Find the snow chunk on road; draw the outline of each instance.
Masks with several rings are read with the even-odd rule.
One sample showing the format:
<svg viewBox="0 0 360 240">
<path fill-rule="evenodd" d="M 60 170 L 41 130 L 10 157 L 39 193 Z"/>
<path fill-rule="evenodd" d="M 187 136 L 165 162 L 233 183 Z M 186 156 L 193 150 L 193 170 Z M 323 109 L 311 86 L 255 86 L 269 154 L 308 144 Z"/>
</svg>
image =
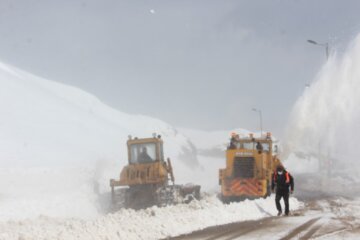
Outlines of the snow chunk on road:
<svg viewBox="0 0 360 240">
<path fill-rule="evenodd" d="M 116 213 L 103 216 L 93 220 L 51 218 L 43 216 L 37 218 L 33 220 L 11 221 L 0 223 L 0 240 L 37 239 L 65 239 L 69 240 L 106 239 L 160 239 L 172 236 L 176 236 L 216 225 L 220 225 L 239 221 L 254 220 L 277 214 L 273 196 L 266 199 L 260 199 L 251 201 L 247 200 L 242 202 L 225 205 L 218 200 L 215 195 L 205 197 L 200 201 L 194 201 L 187 205 L 183 204 L 161 208 L 153 207 L 143 210 L 136 211 L 129 209 L 123 209 Z M 292 211 L 303 207 L 303 203 L 294 198 L 290 198 L 290 205 Z"/>
</svg>

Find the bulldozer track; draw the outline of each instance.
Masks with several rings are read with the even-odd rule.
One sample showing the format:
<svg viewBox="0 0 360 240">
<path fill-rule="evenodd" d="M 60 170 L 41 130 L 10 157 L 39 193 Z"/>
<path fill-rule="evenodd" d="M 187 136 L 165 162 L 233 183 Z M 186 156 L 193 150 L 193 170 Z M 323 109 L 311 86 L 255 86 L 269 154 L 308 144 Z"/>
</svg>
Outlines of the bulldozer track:
<svg viewBox="0 0 360 240">
<path fill-rule="evenodd" d="M 316 236 L 311 236 L 313 240 L 314 239 L 322 238 L 324 237 L 334 235 L 339 233 L 348 231 L 350 229 L 344 228 L 339 228 L 341 229 L 337 229 L 333 231 L 329 231 L 320 235 Z"/>
<path fill-rule="evenodd" d="M 314 218 L 297 227 L 285 236 L 279 239 L 282 240 L 289 240 L 295 237 L 297 237 L 297 239 L 302 239 L 302 240 L 309 239 L 320 227 L 321 226 L 316 226 L 312 228 L 302 236 L 299 238 L 299 235 L 309 228 L 314 224 L 321 218 L 319 216 L 318 218 Z"/>
<path fill-rule="evenodd" d="M 304 236 L 300 238 L 300 240 L 304 240 L 309 239 L 317 232 L 317 230 L 321 228 L 320 224 L 319 226 L 315 226 L 310 229 Z"/>
</svg>

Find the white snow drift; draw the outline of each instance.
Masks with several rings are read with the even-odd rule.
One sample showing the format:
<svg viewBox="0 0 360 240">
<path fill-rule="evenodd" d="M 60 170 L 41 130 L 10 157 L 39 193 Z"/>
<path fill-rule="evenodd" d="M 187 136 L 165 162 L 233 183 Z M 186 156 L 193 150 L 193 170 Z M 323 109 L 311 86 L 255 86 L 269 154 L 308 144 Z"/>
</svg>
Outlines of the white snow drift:
<svg viewBox="0 0 360 240">
<path fill-rule="evenodd" d="M 200 201 L 194 201 L 188 205 L 169 206 L 164 208 L 160 208 L 154 207 L 138 211 L 123 209 L 116 213 L 97 218 L 96 220 L 56 219 L 43 216 L 31 221 L 24 220 L 24 221 L 0 223 L 0 240 L 34 239 L 39 240 L 51 239 L 56 240 L 64 239 L 68 240 L 109 239 L 114 240 L 119 239 L 145 239 L 149 240 L 156 239 L 161 239 L 186 233 L 205 228 L 211 226 L 224 224 L 239 221 L 252 220 L 274 215 L 277 213 L 274 207 L 274 198 L 261 199 L 253 201 L 246 201 L 239 203 L 234 203 L 227 205 L 222 204 L 215 196 L 210 196 Z M 294 198 L 290 198 L 291 211 L 297 209 L 303 205 Z"/>
</svg>

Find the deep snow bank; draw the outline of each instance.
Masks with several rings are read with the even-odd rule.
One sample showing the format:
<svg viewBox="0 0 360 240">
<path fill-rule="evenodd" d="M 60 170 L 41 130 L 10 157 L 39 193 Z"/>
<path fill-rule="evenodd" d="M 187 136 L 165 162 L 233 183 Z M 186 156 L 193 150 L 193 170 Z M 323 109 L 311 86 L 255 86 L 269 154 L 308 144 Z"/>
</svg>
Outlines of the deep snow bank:
<svg viewBox="0 0 360 240">
<path fill-rule="evenodd" d="M 277 212 L 274 206 L 274 198 L 260 199 L 252 201 L 247 200 L 243 202 L 226 205 L 222 204 L 215 196 L 209 196 L 200 201 L 194 201 L 187 205 L 170 206 L 163 208 L 154 207 L 144 210 L 137 211 L 124 209 L 114 214 L 110 214 L 91 221 L 83 221 L 85 220 L 51 218 L 43 216 L 31 221 L 13 221 L 4 223 L 0 223 L 0 240 L 37 239 L 37 240 L 48 239 L 60 240 L 61 239 L 73 240 L 102 239 L 149 239 L 159 239 L 191 232 L 211 226 L 224 224 L 239 221 L 252 220 L 275 215 Z M 290 198 L 291 211 L 302 207 L 302 203 L 293 198 Z"/>
<path fill-rule="evenodd" d="M 2 181 L 0 181 L 0 221 L 33 218 L 43 215 L 61 217 L 96 218 L 98 214 L 103 212 L 106 202 L 101 202 L 101 195 L 97 194 L 96 184 L 99 179 L 96 175 L 93 168 L 47 167 L 39 167 L 35 168 L 0 168 L 0 177 Z M 104 192 L 109 190 L 106 184 L 106 189 L 101 190 Z"/>
</svg>

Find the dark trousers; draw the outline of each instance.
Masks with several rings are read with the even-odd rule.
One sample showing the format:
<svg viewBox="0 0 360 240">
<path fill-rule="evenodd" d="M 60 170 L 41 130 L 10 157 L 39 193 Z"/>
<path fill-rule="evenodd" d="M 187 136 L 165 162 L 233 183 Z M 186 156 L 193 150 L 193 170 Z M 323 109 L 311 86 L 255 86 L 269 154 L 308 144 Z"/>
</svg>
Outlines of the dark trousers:
<svg viewBox="0 0 360 240">
<path fill-rule="evenodd" d="M 284 200 L 285 206 L 285 214 L 289 213 L 289 193 L 287 192 L 277 192 L 276 194 L 275 201 L 277 209 L 280 212 L 282 212 L 282 208 L 280 202 L 281 198 L 285 199 Z"/>
</svg>

